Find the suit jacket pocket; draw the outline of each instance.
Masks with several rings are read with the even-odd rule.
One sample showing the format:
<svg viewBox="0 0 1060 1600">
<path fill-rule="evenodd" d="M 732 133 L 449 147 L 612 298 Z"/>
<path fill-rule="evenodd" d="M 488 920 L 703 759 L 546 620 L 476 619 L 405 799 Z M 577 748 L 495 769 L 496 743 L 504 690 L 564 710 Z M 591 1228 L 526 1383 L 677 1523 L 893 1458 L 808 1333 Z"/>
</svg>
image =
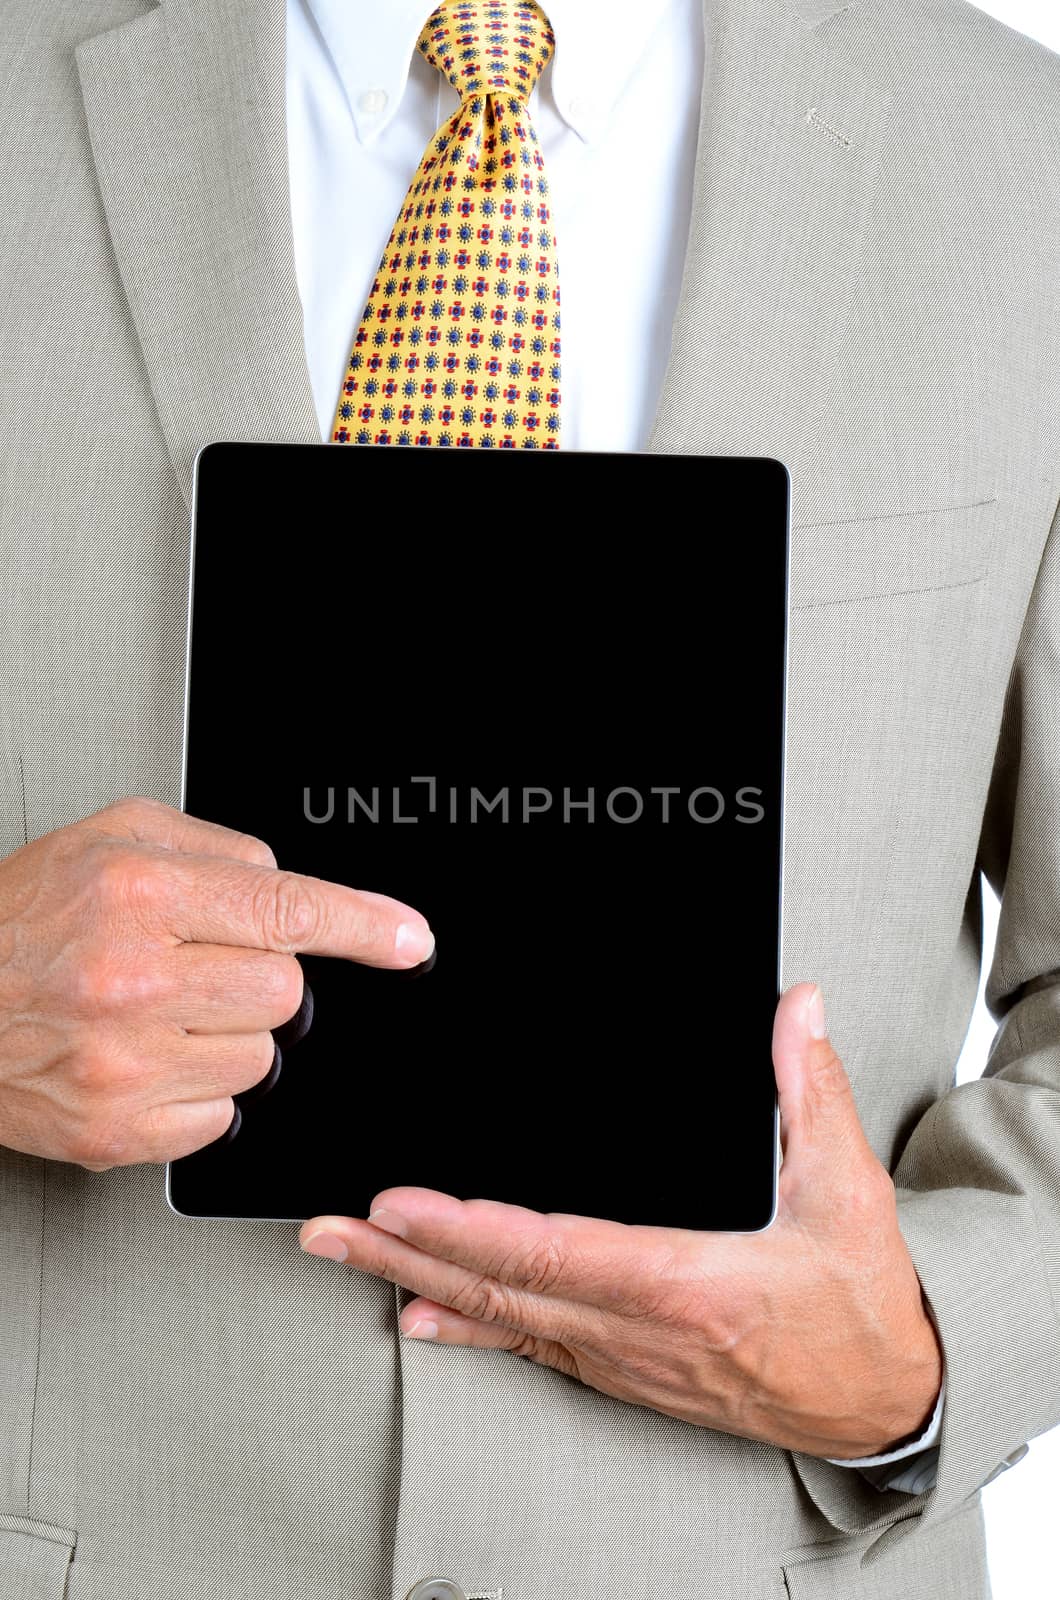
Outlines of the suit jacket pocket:
<svg viewBox="0 0 1060 1600">
<path fill-rule="evenodd" d="M 827 1547 L 782 1566 L 788 1600 L 905 1600 L 905 1596 L 935 1600 L 991 1600 L 981 1500 L 978 1495 L 936 1522 L 911 1528 L 907 1536 L 862 1562 L 866 1546 L 872 1544 L 875 1536 L 863 1537 L 853 1546 L 842 1540 L 843 1549 L 830 1553 Z M 919 1512 L 898 1520 L 919 1523 Z"/>
<path fill-rule="evenodd" d="M 64 1600 L 68 1571 L 76 1543 L 76 1534 L 72 1531 L 16 1515 L 0 1514 L 0 1591 L 7 1600 Z"/>
<path fill-rule="evenodd" d="M 846 515 L 841 511 L 820 521 L 792 522 L 790 580 L 792 611 L 899 594 L 939 591 L 977 583 L 989 568 L 997 521 L 998 499 L 978 497 L 957 503 L 881 510 L 872 514 Z"/>
</svg>

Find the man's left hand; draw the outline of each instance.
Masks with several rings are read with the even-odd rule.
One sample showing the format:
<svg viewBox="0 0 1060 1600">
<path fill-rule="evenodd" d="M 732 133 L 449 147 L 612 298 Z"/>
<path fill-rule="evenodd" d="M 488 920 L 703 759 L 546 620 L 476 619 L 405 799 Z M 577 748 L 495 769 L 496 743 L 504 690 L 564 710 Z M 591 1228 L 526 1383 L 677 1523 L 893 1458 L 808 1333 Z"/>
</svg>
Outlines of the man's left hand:
<svg viewBox="0 0 1060 1600">
<path fill-rule="evenodd" d="M 826 1037 L 820 989 L 803 983 L 782 996 L 776 1015 L 772 1048 L 780 1105 L 783 1155 L 776 1220 L 766 1231 L 745 1235 L 715 1234 L 533 1211 L 484 1199 L 459 1200 L 424 1187 L 393 1187 L 375 1196 L 370 1220 L 318 1216 L 301 1227 L 302 1247 L 398 1283 L 417 1294 L 400 1315 L 402 1333 L 447 1343 L 505 1349 L 556 1369 L 602 1392 L 704 1426 L 823 1457 L 850 1458 L 881 1453 L 927 1426 L 943 1375 L 941 1352 L 898 1221 L 894 1186 L 862 1131 L 847 1075 Z"/>
</svg>

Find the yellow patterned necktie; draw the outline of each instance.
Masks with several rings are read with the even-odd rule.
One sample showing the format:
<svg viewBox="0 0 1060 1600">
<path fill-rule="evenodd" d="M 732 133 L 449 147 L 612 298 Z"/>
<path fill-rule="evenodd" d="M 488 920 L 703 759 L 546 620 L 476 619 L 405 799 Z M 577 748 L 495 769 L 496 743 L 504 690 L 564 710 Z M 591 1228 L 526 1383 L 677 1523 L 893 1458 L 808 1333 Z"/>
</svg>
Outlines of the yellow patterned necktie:
<svg viewBox="0 0 1060 1600">
<path fill-rule="evenodd" d="M 461 106 L 433 138 L 416 172 L 382 258 L 357 333 L 336 410 L 332 438 L 335 443 L 534 449 L 559 448 L 561 355 L 558 267 L 544 164 L 526 100 L 553 52 L 554 37 L 546 15 L 533 0 L 491 4 L 442 0 L 425 25 L 416 46 L 461 94 Z"/>
</svg>

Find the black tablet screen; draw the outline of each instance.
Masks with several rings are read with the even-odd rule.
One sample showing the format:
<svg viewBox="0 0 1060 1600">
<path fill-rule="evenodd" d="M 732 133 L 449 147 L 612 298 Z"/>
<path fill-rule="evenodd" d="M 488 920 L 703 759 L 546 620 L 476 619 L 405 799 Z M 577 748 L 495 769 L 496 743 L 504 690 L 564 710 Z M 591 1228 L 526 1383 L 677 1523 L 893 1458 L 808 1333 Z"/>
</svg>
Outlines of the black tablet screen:
<svg viewBox="0 0 1060 1600">
<path fill-rule="evenodd" d="M 377 1189 L 399 1183 L 626 1222 L 741 1230 L 765 1226 L 774 1208 L 775 1099 L 770 1040 L 778 973 L 788 482 L 774 461 L 645 455 L 544 454 L 213 444 L 198 457 L 185 791 L 187 811 L 267 839 L 282 867 L 386 893 L 420 908 L 437 934 L 434 966 L 413 976 L 304 957 L 315 1009 L 309 1034 L 286 1050 L 276 1087 L 245 1105 L 238 1136 L 171 1164 L 168 1190 L 175 1209 L 197 1215 L 301 1218 L 326 1211 L 364 1216 Z"/>
</svg>

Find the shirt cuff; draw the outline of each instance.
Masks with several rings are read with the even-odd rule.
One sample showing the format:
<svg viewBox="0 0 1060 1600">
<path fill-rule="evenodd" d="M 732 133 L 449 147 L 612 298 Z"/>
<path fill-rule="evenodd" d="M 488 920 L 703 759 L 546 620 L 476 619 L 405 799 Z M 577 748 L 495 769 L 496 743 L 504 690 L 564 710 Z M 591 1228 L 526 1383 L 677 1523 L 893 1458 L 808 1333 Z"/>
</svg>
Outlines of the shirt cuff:
<svg viewBox="0 0 1060 1600">
<path fill-rule="evenodd" d="M 894 1490 L 916 1495 L 925 1492 L 935 1485 L 939 1452 L 937 1442 L 941 1426 L 946 1387 L 944 1374 L 933 1414 L 924 1432 L 915 1440 L 895 1450 L 876 1456 L 840 1460 L 825 1458 L 837 1466 L 858 1469 L 879 1491 Z"/>
</svg>

